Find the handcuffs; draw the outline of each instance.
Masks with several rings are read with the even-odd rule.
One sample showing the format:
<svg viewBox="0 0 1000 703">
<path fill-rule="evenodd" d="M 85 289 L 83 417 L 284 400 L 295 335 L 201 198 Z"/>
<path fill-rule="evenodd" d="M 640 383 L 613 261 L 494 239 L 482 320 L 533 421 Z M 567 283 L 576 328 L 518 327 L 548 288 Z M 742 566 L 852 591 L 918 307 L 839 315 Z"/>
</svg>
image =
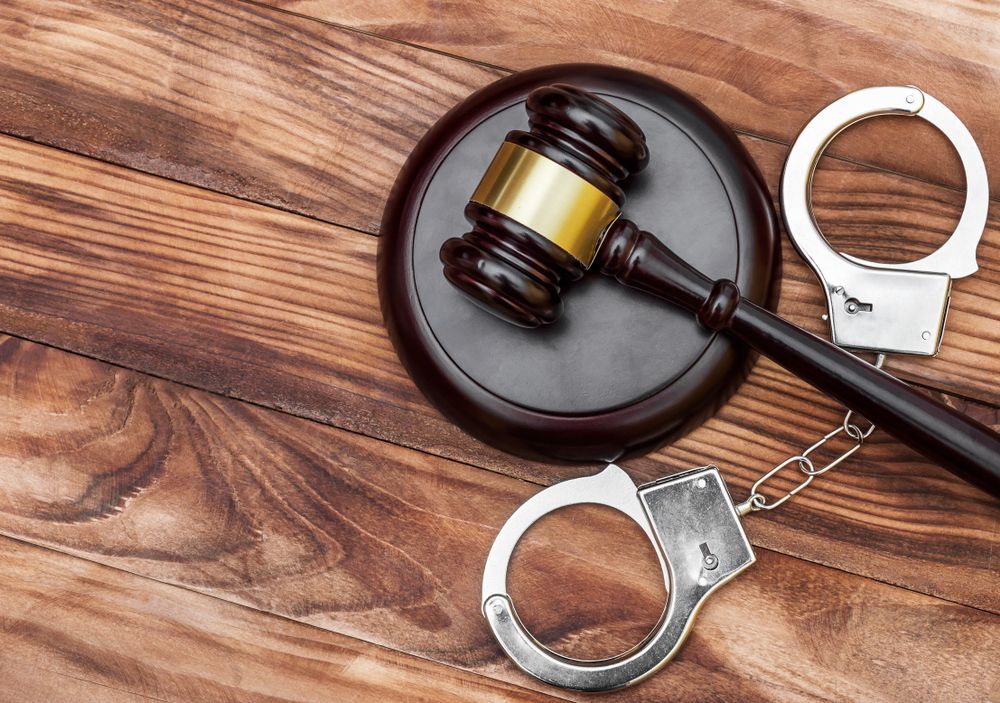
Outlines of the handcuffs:
<svg viewBox="0 0 1000 703">
<path fill-rule="evenodd" d="M 523 671 L 551 685 L 586 691 L 605 691 L 632 685 L 652 675 L 676 654 L 691 628 L 695 613 L 710 594 L 754 563 L 755 556 L 740 519 L 754 510 L 775 508 L 856 450 L 873 428 L 863 432 L 850 422 L 850 412 L 843 424 L 804 452 L 776 466 L 755 483 L 748 500 L 734 504 L 717 467 L 708 465 L 637 487 L 623 470 L 612 464 L 596 475 L 568 480 L 542 490 L 519 507 L 502 527 L 488 555 L 482 587 L 482 611 L 502 649 Z M 940 346 L 950 299 L 951 280 L 977 271 L 976 250 L 986 222 L 989 193 L 984 161 L 973 138 L 959 118 L 936 99 L 911 86 L 885 86 L 857 90 L 830 104 L 806 125 L 791 148 L 781 177 L 780 202 L 786 229 L 796 249 L 814 271 L 824 288 L 834 344 L 853 349 L 876 352 L 881 360 L 886 352 L 935 355 Z M 659 623 L 642 642 L 623 654 L 599 661 L 585 661 L 559 655 L 538 642 L 522 624 L 507 589 L 507 568 L 518 541 L 535 522 L 557 509 L 582 504 L 606 505 L 625 514 L 643 530 L 657 554 L 668 595 Z M 824 238 L 812 214 L 811 189 L 816 164 L 830 142 L 847 126 L 878 115 L 909 115 L 925 119 L 945 134 L 961 157 L 967 188 L 964 210 L 954 234 L 935 252 L 914 262 L 898 264 L 871 263 L 834 250 Z M 757 490 L 764 481 L 796 460 L 808 478 L 779 500 L 767 505 Z M 842 430 L 856 440 L 855 448 L 818 470 L 808 454 Z"/>
</svg>

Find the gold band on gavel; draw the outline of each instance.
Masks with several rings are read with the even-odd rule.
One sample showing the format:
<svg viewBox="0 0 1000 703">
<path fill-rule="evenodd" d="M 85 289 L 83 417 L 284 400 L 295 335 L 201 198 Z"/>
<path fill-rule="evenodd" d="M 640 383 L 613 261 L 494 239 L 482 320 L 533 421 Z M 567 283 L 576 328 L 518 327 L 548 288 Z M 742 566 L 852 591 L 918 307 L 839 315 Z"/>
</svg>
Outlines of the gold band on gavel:
<svg viewBox="0 0 1000 703">
<path fill-rule="evenodd" d="M 601 190 L 563 166 L 527 148 L 505 141 L 494 158 L 471 199 L 503 214 L 547 239 L 588 267 L 593 263 L 601 236 L 620 213 L 620 207 Z"/>
</svg>

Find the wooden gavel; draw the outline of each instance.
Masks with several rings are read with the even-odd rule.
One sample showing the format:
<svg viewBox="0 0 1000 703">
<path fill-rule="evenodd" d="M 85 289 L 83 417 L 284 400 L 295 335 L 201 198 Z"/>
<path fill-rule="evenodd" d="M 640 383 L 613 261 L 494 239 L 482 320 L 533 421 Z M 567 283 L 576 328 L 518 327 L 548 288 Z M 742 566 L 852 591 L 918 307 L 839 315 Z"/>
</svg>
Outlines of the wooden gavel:
<svg viewBox="0 0 1000 703">
<path fill-rule="evenodd" d="M 530 131 L 510 131 L 465 210 L 473 230 L 443 243 L 440 253 L 446 278 L 481 307 L 504 320 L 527 328 L 553 323 L 562 315 L 562 289 L 596 264 L 604 275 L 688 309 L 708 329 L 731 334 L 890 433 L 897 439 L 966 480 L 1000 498 L 1000 434 L 917 391 L 891 375 L 741 297 L 738 286 L 730 280 L 713 281 L 686 263 L 655 237 L 620 215 L 626 196 L 618 183 L 647 166 L 649 156 L 643 132 L 626 114 L 591 93 L 563 84 L 536 89 L 527 99 Z"/>
</svg>

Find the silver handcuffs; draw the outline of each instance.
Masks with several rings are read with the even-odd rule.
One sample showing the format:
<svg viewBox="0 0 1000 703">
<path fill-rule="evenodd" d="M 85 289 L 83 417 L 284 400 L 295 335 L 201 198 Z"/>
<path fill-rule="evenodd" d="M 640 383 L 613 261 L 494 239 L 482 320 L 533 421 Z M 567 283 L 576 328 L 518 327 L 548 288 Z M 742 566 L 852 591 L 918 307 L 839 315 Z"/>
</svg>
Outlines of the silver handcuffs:
<svg viewBox="0 0 1000 703">
<path fill-rule="evenodd" d="M 975 141 L 959 118 L 939 101 L 912 86 L 885 86 L 859 90 L 839 99 L 818 113 L 804 128 L 789 152 L 781 179 L 780 200 L 785 227 L 796 249 L 818 276 L 825 292 L 833 343 L 850 349 L 929 355 L 938 353 L 949 304 L 952 279 L 970 275 L 977 270 L 976 251 L 987 217 L 989 190 L 984 162 Z M 925 119 L 948 137 L 961 159 L 968 189 L 963 213 L 954 233 L 937 251 L 918 260 L 899 264 L 885 264 L 866 261 L 835 251 L 824 238 L 814 218 L 811 203 L 812 179 L 818 160 L 830 142 L 848 126 L 877 115 L 908 115 Z"/>
<path fill-rule="evenodd" d="M 719 470 L 713 466 L 702 467 L 637 487 L 623 470 L 612 464 L 596 475 L 564 481 L 541 491 L 519 507 L 502 527 L 487 558 L 482 591 L 482 610 L 500 646 L 522 670 L 551 685 L 587 691 L 611 690 L 640 682 L 665 665 L 678 651 L 702 602 L 714 591 L 754 563 L 755 556 L 740 520 L 753 509 L 752 497 L 737 506 L 731 498 Z M 887 86 L 857 90 L 826 107 L 806 125 L 790 150 L 781 179 L 780 201 L 786 228 L 797 250 L 818 276 L 825 290 L 834 343 L 852 349 L 932 355 L 939 349 L 947 313 L 952 279 L 976 272 L 976 251 L 986 220 L 989 194 L 985 166 L 977 145 L 961 121 L 939 101 L 912 86 Z M 559 655 L 538 642 L 523 625 L 506 588 L 507 568 L 518 541 L 535 522 L 559 508 L 583 504 L 605 505 L 626 514 L 645 532 L 658 557 L 669 598 L 658 624 L 642 642 L 621 655 L 598 661 L 585 661 Z M 812 214 L 811 187 L 816 164 L 829 143 L 846 127 L 870 117 L 889 114 L 919 116 L 940 129 L 955 147 L 962 161 L 967 185 L 966 204 L 958 226 L 947 242 L 931 255 L 905 264 L 879 264 L 836 252 L 823 237 Z"/>
<path fill-rule="evenodd" d="M 637 487 L 623 470 L 612 464 L 597 475 L 564 481 L 547 488 L 523 503 L 504 524 L 489 553 L 484 574 L 482 597 L 483 611 L 500 646 L 524 671 L 551 685 L 587 691 L 601 691 L 624 687 L 650 676 L 672 658 L 688 633 L 695 613 L 709 594 L 753 563 L 754 553 L 718 469 L 710 465 Z M 558 655 L 535 640 L 522 624 L 506 588 L 507 568 L 515 546 L 530 526 L 544 516 L 565 506 L 593 503 L 610 507 L 627 515 L 646 533 L 658 557 L 669 597 L 659 623 L 643 642 L 622 655 L 601 661 L 582 661 Z"/>
</svg>

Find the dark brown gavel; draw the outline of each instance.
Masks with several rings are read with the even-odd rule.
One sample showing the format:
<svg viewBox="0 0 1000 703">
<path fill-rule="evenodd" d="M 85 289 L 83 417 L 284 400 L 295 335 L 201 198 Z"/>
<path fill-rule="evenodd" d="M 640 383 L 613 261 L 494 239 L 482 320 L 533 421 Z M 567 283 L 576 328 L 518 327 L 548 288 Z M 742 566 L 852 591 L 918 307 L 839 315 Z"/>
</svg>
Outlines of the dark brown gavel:
<svg viewBox="0 0 1000 703">
<path fill-rule="evenodd" d="M 834 345 L 741 298 L 739 288 L 730 280 L 713 281 L 686 263 L 653 236 L 619 215 L 626 199 L 618 183 L 647 166 L 648 152 L 642 131 L 627 115 L 597 96 L 571 86 L 559 85 L 535 90 L 527 100 L 530 130 L 510 132 L 464 211 L 473 231 L 444 242 L 440 254 L 446 278 L 485 310 L 518 326 L 534 327 L 555 322 L 562 312 L 562 289 L 594 265 L 627 286 L 653 294 L 696 314 L 700 323 L 711 330 L 727 332 L 862 415 L 904 443 L 968 481 L 1000 498 L 1000 435 Z"/>
</svg>

